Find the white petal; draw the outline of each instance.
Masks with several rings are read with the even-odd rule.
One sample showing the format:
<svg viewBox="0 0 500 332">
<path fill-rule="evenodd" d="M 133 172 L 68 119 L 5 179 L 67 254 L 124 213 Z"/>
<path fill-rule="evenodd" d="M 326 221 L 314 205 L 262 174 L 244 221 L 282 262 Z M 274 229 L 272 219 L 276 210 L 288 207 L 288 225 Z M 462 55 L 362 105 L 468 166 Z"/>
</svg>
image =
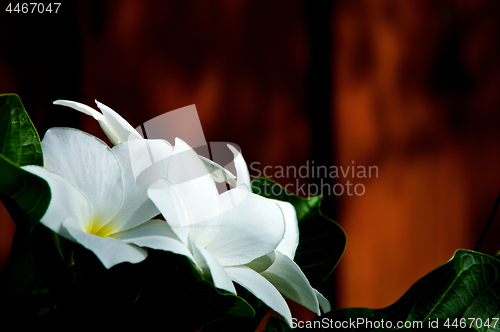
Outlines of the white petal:
<svg viewBox="0 0 500 332">
<path fill-rule="evenodd" d="M 85 114 L 92 116 L 97 120 L 103 122 L 104 118 L 103 114 L 88 106 L 77 102 L 65 100 L 57 100 L 53 102 L 53 104 L 58 105 L 60 105 L 70 107 Z"/>
<path fill-rule="evenodd" d="M 118 144 L 115 136 L 111 130 L 108 126 L 105 118 L 103 114 L 92 108 L 86 105 L 77 102 L 65 100 L 56 100 L 52 104 L 65 106 L 70 107 L 85 114 L 92 116 L 96 120 L 97 120 L 106 135 L 110 140 L 114 144 Z"/>
<path fill-rule="evenodd" d="M 216 288 L 223 289 L 236 295 L 236 291 L 233 282 L 225 270 L 216 259 L 216 258 L 207 251 L 200 246 L 190 237 L 189 243 L 191 251 L 195 258 L 196 263 L 201 269 L 204 273 L 210 275 L 214 284 Z"/>
<path fill-rule="evenodd" d="M 221 215 L 218 231 L 214 238 L 205 248 L 216 257 L 223 266 L 240 265 L 246 264 L 253 260 L 269 253 L 274 250 L 281 241 L 283 237 L 285 229 L 284 219 L 281 210 L 275 202 L 254 194 L 248 192 L 245 185 L 243 185 L 225 192 L 220 196 L 221 202 L 221 208 L 224 212 Z M 234 202 L 239 202 L 235 206 Z"/>
<path fill-rule="evenodd" d="M 251 192 L 250 177 L 249 172 L 245 161 L 242 156 L 241 152 L 236 149 L 236 148 L 229 144 L 227 144 L 228 148 L 231 150 L 234 155 L 234 162 L 237 173 L 237 186 L 242 185 L 240 184 L 245 184 Z"/>
<path fill-rule="evenodd" d="M 204 246 L 210 242 L 217 232 L 219 216 L 219 196 L 215 184 L 208 171 L 194 150 L 181 139 L 177 138 L 173 153 L 169 161 L 167 173 L 167 179 L 171 189 L 171 194 L 177 197 L 177 199 L 181 204 L 183 211 L 176 211 L 184 217 L 178 219 L 181 227 L 189 226 L 191 233 L 199 245 Z"/>
<path fill-rule="evenodd" d="M 276 200 L 273 200 L 281 209 L 283 213 L 285 221 L 285 233 L 283 239 L 280 243 L 276 249 L 287 256 L 293 260 L 299 240 L 299 233 L 298 222 L 295 208 L 290 203 Z"/>
<path fill-rule="evenodd" d="M 178 238 L 172 231 L 166 222 L 162 220 L 150 220 L 134 228 L 128 230 L 113 234 L 110 237 L 117 239 L 126 243 L 134 244 L 140 247 L 146 247 L 159 250 L 163 250 L 186 256 L 187 257 L 194 261 L 194 259 L 188 249 Z"/>
<path fill-rule="evenodd" d="M 93 219 L 105 223 L 113 218 L 121 208 L 123 197 L 123 184 L 121 168 L 115 156 L 109 147 L 100 140 L 88 134 L 78 130 L 69 128 L 52 128 L 47 131 L 42 142 L 44 157 L 44 167 L 51 172 L 58 174 L 82 191 L 88 199 L 93 209 Z"/>
<path fill-rule="evenodd" d="M 108 137 L 114 144 L 118 144 L 124 141 L 136 139 L 142 139 L 142 136 L 125 120 L 118 114 L 113 110 L 107 106 L 95 100 L 96 104 L 102 112 L 104 116 L 106 127 L 100 125 L 105 132 Z M 106 132 L 108 128 L 109 132 Z"/>
<path fill-rule="evenodd" d="M 245 266 L 237 266 L 235 267 L 226 267 L 225 270 L 233 280 L 245 288 L 272 309 L 284 317 L 288 324 L 292 324 L 292 318 L 290 310 L 284 299 L 275 287 L 260 274 Z"/>
<path fill-rule="evenodd" d="M 166 172 L 168 165 L 169 158 L 173 152 L 172 146 L 166 140 L 160 140 L 139 139 L 127 141 L 129 160 L 125 161 L 120 160 L 123 169 L 123 162 L 130 164 L 129 170 L 131 168 L 136 184 L 141 187 L 147 189 L 155 182 L 160 179 L 166 178 Z"/>
<path fill-rule="evenodd" d="M 306 277 L 296 263 L 288 257 L 280 252 L 276 250 L 276 258 L 273 264 L 266 270 L 260 273 L 261 275 L 274 285 L 283 295 L 300 304 L 312 311 L 320 315 L 318 299 L 314 290 L 310 285 Z"/>
<path fill-rule="evenodd" d="M 212 177 L 216 182 L 221 183 L 226 182 L 230 184 L 231 186 L 235 187 L 237 186 L 236 181 L 236 177 L 229 171 L 223 167 L 209 159 L 200 155 L 199 156 L 199 157 L 203 162 L 211 174 Z"/>
<path fill-rule="evenodd" d="M 147 256 L 146 251 L 135 246 L 110 237 L 101 237 L 86 233 L 74 218 L 70 217 L 63 221 L 62 225 L 74 239 L 78 243 L 82 245 L 93 252 L 103 264 L 108 269 L 117 264 L 125 262 L 136 263 L 143 261 Z"/>
<path fill-rule="evenodd" d="M 267 270 L 274 262 L 276 258 L 275 250 L 263 256 L 256 259 L 245 265 L 249 267 L 253 270 L 260 273 L 261 272 Z"/>
<path fill-rule="evenodd" d="M 73 239 L 62 226 L 63 220 L 68 217 L 75 217 L 82 226 L 88 228 L 92 219 L 92 209 L 85 195 L 74 186 L 60 176 L 52 173 L 41 167 L 37 166 L 22 166 L 23 169 L 44 179 L 49 185 L 51 194 L 51 198 L 49 206 L 43 217 L 41 218 L 40 222 L 58 234 L 68 239 Z"/>
<path fill-rule="evenodd" d="M 124 188 L 124 194 L 123 203 L 121 208 L 107 226 L 112 228 L 115 232 L 132 228 L 144 222 L 149 220 L 159 214 L 159 211 L 151 200 L 147 197 L 147 189 L 137 185 L 132 169 L 131 161 L 137 157 L 137 150 L 134 142 L 140 142 L 138 140 L 124 142 L 115 146 L 112 150 L 116 157 L 122 169 Z M 146 140 L 141 140 L 157 149 L 169 149 L 169 146 L 162 141 L 151 142 Z"/>
<path fill-rule="evenodd" d="M 328 300 L 320 293 L 315 289 L 314 290 L 316 295 L 320 306 L 323 312 L 323 313 L 327 313 L 331 311 L 331 306 Z"/>
<path fill-rule="evenodd" d="M 178 198 L 180 196 L 171 192 L 176 189 L 169 185 L 166 180 L 160 180 L 156 183 L 163 183 L 161 184 L 155 184 L 154 187 L 163 187 L 166 189 L 151 189 L 147 190 L 148 196 L 159 210 L 173 231 L 181 241 L 186 245 L 188 245 L 188 239 L 189 231 L 188 227 L 184 227 L 181 221 L 189 217 L 184 214 L 187 214 L 187 207 L 183 206 L 184 202 Z"/>
</svg>

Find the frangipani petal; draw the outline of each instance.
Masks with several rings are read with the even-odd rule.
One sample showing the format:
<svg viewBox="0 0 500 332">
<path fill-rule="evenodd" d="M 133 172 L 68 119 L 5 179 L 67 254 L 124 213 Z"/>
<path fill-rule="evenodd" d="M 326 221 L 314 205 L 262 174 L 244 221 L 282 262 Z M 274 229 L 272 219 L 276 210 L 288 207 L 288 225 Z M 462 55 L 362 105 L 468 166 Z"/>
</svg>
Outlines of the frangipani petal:
<svg viewBox="0 0 500 332">
<path fill-rule="evenodd" d="M 123 172 L 124 196 L 121 208 L 107 226 L 115 232 L 129 229 L 139 225 L 159 214 L 159 210 L 147 196 L 147 189 L 137 185 L 133 174 L 131 161 L 137 156 L 129 154 L 137 151 L 129 148 L 135 144 L 130 142 L 125 142 L 113 147 L 112 151 L 115 155 L 120 165 Z M 163 141 L 157 141 L 155 142 L 148 142 L 153 147 L 160 149 L 164 147 L 169 148 Z"/>
<path fill-rule="evenodd" d="M 41 167 L 37 166 L 22 166 L 23 169 L 44 179 L 49 185 L 51 193 L 51 197 L 50 204 L 40 222 L 51 230 L 68 239 L 72 238 L 62 225 L 63 220 L 68 217 L 75 217 L 83 228 L 90 228 L 92 219 L 92 209 L 86 197 L 82 192 L 59 175 L 52 173 Z"/>
<path fill-rule="evenodd" d="M 323 313 L 327 313 L 331 311 L 331 306 L 328 300 L 320 293 L 315 289 L 314 290 L 316 295 L 320 306 Z"/>
<path fill-rule="evenodd" d="M 44 167 L 49 171 L 59 175 L 83 192 L 91 204 L 93 211 L 93 221 L 103 225 L 113 218 L 121 208 L 123 199 L 123 188 L 122 171 L 117 159 L 109 147 L 103 142 L 95 137 L 81 131 L 69 128 L 52 128 L 47 131 L 42 141 L 42 145 L 44 156 Z"/>
<path fill-rule="evenodd" d="M 283 295 L 300 304 L 319 315 L 321 314 L 317 297 L 313 289 L 310 285 L 306 277 L 294 261 L 285 255 L 278 251 L 275 251 L 276 255 L 276 258 L 273 264 L 266 270 L 260 274 L 275 286 Z"/>
<path fill-rule="evenodd" d="M 65 106 L 70 107 L 85 114 L 92 116 L 96 120 L 97 120 L 100 126 L 103 130 L 106 135 L 113 145 L 118 144 L 117 138 L 116 136 L 108 125 L 104 115 L 92 108 L 86 105 L 77 102 L 65 100 L 56 100 L 52 104 Z"/>
<path fill-rule="evenodd" d="M 237 187 L 236 181 L 236 177 L 228 170 L 218 164 L 207 158 L 200 155 L 199 156 L 199 157 L 203 162 L 207 168 L 211 175 L 214 180 L 219 183 L 227 182 L 228 183 L 233 187 Z"/>
<path fill-rule="evenodd" d="M 82 245 L 93 252 L 99 259 L 106 268 L 110 268 L 117 264 L 125 262 L 136 263 L 143 261 L 147 256 L 146 251 L 135 246 L 110 237 L 100 237 L 95 235 L 89 234 L 83 230 L 77 220 L 73 217 L 68 217 L 63 221 L 62 225 L 76 242 Z"/>
<path fill-rule="evenodd" d="M 233 267 L 226 267 L 225 270 L 233 280 L 242 286 L 272 309 L 284 317 L 287 323 L 291 325 L 292 321 L 292 318 L 290 310 L 286 302 L 282 296 L 274 286 L 261 275 L 253 270 L 245 266 L 237 266 Z"/>
<path fill-rule="evenodd" d="M 189 247 L 195 258 L 195 262 L 205 275 L 210 275 L 215 286 L 217 288 L 225 290 L 236 295 L 236 291 L 229 275 L 213 255 L 200 246 L 190 237 L 189 243 L 190 241 Z"/>
<path fill-rule="evenodd" d="M 274 262 L 276 258 L 275 250 L 263 256 L 256 259 L 245 265 L 255 271 L 260 273 L 268 269 Z"/>
<path fill-rule="evenodd" d="M 102 112 L 105 120 L 106 128 L 101 125 L 102 128 L 105 132 L 108 137 L 115 145 L 128 140 L 139 139 L 143 138 L 131 125 L 118 114 L 113 110 L 107 106 L 95 100 L 98 107 Z M 110 134 L 114 137 L 115 142 L 111 139 Z M 106 131 L 109 130 L 109 133 Z"/>
<path fill-rule="evenodd" d="M 274 250 L 282 240 L 285 230 L 283 215 L 280 208 L 272 201 L 248 192 L 247 187 L 243 185 L 230 190 L 220 195 L 221 205 L 223 212 L 220 217 L 220 222 L 217 233 L 213 240 L 204 248 L 214 255 L 223 266 L 230 266 L 247 264 L 255 259 L 267 254 Z"/>
<path fill-rule="evenodd" d="M 173 148 L 166 140 L 159 140 L 143 139 L 141 140 L 132 140 L 121 143 L 126 145 L 128 149 L 129 161 L 123 161 L 131 166 L 126 169 L 131 170 L 137 186 L 147 189 L 151 188 L 151 185 L 160 179 L 166 178 L 166 172 L 168 167 L 169 159 L 173 152 Z M 123 165 L 121 159 L 120 161 L 123 168 Z"/>
<path fill-rule="evenodd" d="M 219 205 L 219 195 L 215 184 L 208 171 L 194 150 L 181 139 L 177 138 L 173 153 L 169 161 L 167 173 L 167 180 L 171 188 L 171 192 L 181 204 L 175 208 L 181 207 L 185 210 L 181 213 L 184 219 L 178 219 L 181 227 L 189 226 L 191 235 L 195 238 L 197 243 L 203 247 L 211 241 L 217 232 L 220 212 Z"/>
<path fill-rule="evenodd" d="M 53 102 L 53 104 L 58 105 L 66 106 L 74 109 L 83 113 L 87 115 L 93 116 L 96 120 L 100 121 L 104 121 L 104 117 L 101 113 L 90 107 L 84 104 L 72 101 L 64 100 L 57 100 Z"/>
<path fill-rule="evenodd" d="M 134 228 L 110 235 L 110 237 L 120 240 L 126 243 L 134 244 L 140 247 L 146 247 L 159 250 L 163 250 L 186 256 L 187 257 L 194 261 L 193 257 L 186 246 L 181 242 L 165 221 L 161 220 L 150 220 Z"/>
<path fill-rule="evenodd" d="M 102 112 L 102 114 L 94 109 L 86 105 L 77 102 L 65 100 L 56 100 L 52 104 L 70 107 L 83 113 L 94 117 L 98 122 L 106 135 L 113 145 L 115 145 L 127 140 L 136 139 L 141 139 L 142 137 L 132 126 L 119 115 L 110 108 L 96 101 L 96 103 Z"/>
<path fill-rule="evenodd" d="M 159 179 L 152 187 L 159 187 L 165 189 L 148 189 L 147 192 L 148 196 L 159 210 L 173 231 L 184 245 L 188 246 L 188 239 L 189 231 L 188 227 L 182 226 L 185 225 L 184 219 L 190 218 L 185 214 L 188 214 L 187 208 L 184 203 L 179 194 L 175 193 L 175 187 L 168 184 L 167 180 L 163 179 Z"/>
<path fill-rule="evenodd" d="M 287 256 L 293 260 L 298 245 L 299 239 L 299 233 L 298 222 L 295 207 L 294 209 L 293 205 L 287 202 L 276 200 L 271 200 L 274 202 L 281 208 L 285 221 L 285 233 L 283 239 L 280 243 L 276 249 Z"/>
<path fill-rule="evenodd" d="M 240 151 L 238 151 L 235 147 L 230 144 L 227 144 L 228 147 L 232 152 L 234 156 L 234 162 L 237 173 L 237 178 L 236 185 L 238 186 L 242 184 L 245 184 L 251 193 L 251 191 L 250 177 L 249 172 L 246 163 Z"/>
</svg>

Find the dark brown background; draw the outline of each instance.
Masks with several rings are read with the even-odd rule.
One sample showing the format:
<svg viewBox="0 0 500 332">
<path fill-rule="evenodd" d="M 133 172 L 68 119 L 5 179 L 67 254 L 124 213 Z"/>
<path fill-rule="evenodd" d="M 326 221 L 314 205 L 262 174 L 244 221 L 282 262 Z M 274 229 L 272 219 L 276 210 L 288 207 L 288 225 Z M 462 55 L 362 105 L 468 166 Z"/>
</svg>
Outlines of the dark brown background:
<svg viewBox="0 0 500 332">
<path fill-rule="evenodd" d="M 337 307 L 354 306 L 383 307 L 395 301 L 420 277 L 451 258 L 457 248 L 472 249 L 488 217 L 500 187 L 500 2 L 496 1 L 318 1 L 109 1 L 63 2 L 59 14 L 5 14 L 6 1 L 0 1 L 0 93 L 18 93 L 41 136 L 51 126 L 72 126 L 104 138 L 98 124 L 90 117 L 50 104 L 57 99 L 70 99 L 94 106 L 94 98 L 113 108 L 135 126 L 165 112 L 196 103 L 207 141 L 227 141 L 239 144 L 248 163 L 260 162 L 260 166 L 301 166 L 314 160 L 316 165 L 357 165 L 378 166 L 379 178 L 353 179 L 366 187 L 365 196 L 326 195 L 322 209 L 345 229 L 348 239 L 346 252 L 334 275 L 323 285 L 322 290 Z M 6 260 L 14 227 L 3 209 L 0 222 L 0 268 Z M 498 219 L 481 250 L 492 254 L 498 250 Z M 320 179 L 299 179 L 300 183 L 317 183 Z M 332 183 L 345 183 L 346 179 L 323 179 Z M 284 185 L 296 179 L 275 179 Z"/>
</svg>

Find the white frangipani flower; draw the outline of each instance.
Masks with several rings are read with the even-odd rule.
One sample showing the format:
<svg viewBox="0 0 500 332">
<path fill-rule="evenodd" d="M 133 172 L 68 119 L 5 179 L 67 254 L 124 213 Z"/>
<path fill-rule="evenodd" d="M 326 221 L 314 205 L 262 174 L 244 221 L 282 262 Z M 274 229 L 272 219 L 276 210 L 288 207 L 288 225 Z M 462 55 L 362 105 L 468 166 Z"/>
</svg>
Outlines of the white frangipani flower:
<svg viewBox="0 0 500 332">
<path fill-rule="evenodd" d="M 98 122 L 111 143 L 115 145 L 125 141 L 135 140 L 136 139 L 143 139 L 142 135 L 133 128 L 129 123 L 113 110 L 107 106 L 95 100 L 98 107 L 102 112 L 102 113 L 84 104 L 72 101 L 64 100 L 56 100 L 52 104 L 70 107 L 80 112 L 94 117 Z M 198 156 L 209 170 L 213 179 L 219 183 L 227 181 L 230 185 L 235 186 L 235 176 L 229 171 L 213 161 L 202 156 Z"/>
<path fill-rule="evenodd" d="M 189 254 L 183 246 L 178 246 L 176 241 L 171 240 L 170 229 L 163 220 L 150 220 L 160 213 L 147 196 L 146 190 L 136 185 L 130 168 L 128 143 L 125 142 L 111 149 L 102 141 L 88 134 L 75 129 L 65 128 L 52 128 L 46 132 L 42 142 L 44 167 L 24 165 L 24 169 L 46 180 L 49 185 L 51 193 L 51 200 L 48 208 L 40 222 L 58 234 L 93 251 L 107 269 L 122 262 L 138 263 L 147 257 L 147 252 L 139 247 L 147 247 L 157 249 L 166 249 L 183 254 Z M 168 146 L 164 141 L 154 141 L 150 143 L 161 149 Z"/>
<path fill-rule="evenodd" d="M 330 311 L 330 304 L 321 294 L 311 287 L 306 277 L 293 260 L 298 243 L 298 223 L 294 207 L 288 203 L 264 198 L 251 193 L 250 178 L 246 164 L 238 150 L 228 145 L 235 156 L 234 160 L 238 177 L 216 163 L 197 154 L 185 143 L 178 138 L 174 147 L 167 143 L 170 149 L 153 149 L 158 161 L 162 159 L 162 179 L 153 185 L 148 191 L 148 195 L 164 216 L 171 228 L 163 233 L 170 238 L 170 248 L 161 248 L 189 257 L 205 276 L 212 279 L 216 287 L 235 293 L 233 281 L 243 286 L 291 323 L 291 314 L 283 295 L 318 314 Z M 83 104 L 58 99 L 54 104 L 68 106 L 96 118 L 113 145 L 128 140 L 130 151 L 144 151 L 141 135 L 118 114 L 106 106 L 96 101 L 103 114 Z M 234 188 L 219 196 L 214 182 L 226 182 Z M 148 171 L 148 164 L 137 164 L 138 169 Z M 150 175 L 157 180 L 158 172 Z"/>
<path fill-rule="evenodd" d="M 292 319 L 290 309 L 281 294 L 303 305 L 320 315 L 319 303 L 325 312 L 329 310 L 329 303 L 311 287 L 307 279 L 298 266 L 292 261 L 298 241 L 298 228 L 294 207 L 288 203 L 272 200 L 253 194 L 250 190 L 250 181 L 244 160 L 236 149 L 229 145 L 235 156 L 235 162 L 238 175 L 236 187 L 219 195 L 214 182 L 205 168 L 205 176 L 200 176 L 200 170 L 205 167 L 194 151 L 180 139 L 176 139 L 176 143 L 172 154 L 165 166 L 165 176 L 154 187 L 163 189 L 149 189 L 148 194 L 167 221 L 175 235 L 172 239 L 180 242 L 190 251 L 189 257 L 206 277 L 210 277 L 217 288 L 236 293 L 233 282 L 240 284 L 278 313 L 291 325 Z M 194 179 L 179 180 L 184 172 L 190 173 L 194 168 L 197 175 Z"/>
<path fill-rule="evenodd" d="M 321 314 L 319 307 L 325 313 L 330 311 L 331 307 L 327 299 L 316 290 L 311 287 L 306 277 L 303 273 L 298 265 L 293 261 L 299 240 L 299 233 L 297 215 L 294 207 L 290 203 L 277 200 L 271 200 L 280 206 L 283 213 L 285 222 L 285 230 L 284 237 L 273 252 L 252 262 L 253 263 L 246 265 L 258 272 L 276 287 L 283 295 L 300 304 L 319 315 Z M 235 157 L 234 161 L 237 174 L 237 184 L 244 184 L 246 188 L 251 188 L 250 183 L 250 178 L 247 166 L 241 154 L 230 145 L 228 145 Z"/>
</svg>

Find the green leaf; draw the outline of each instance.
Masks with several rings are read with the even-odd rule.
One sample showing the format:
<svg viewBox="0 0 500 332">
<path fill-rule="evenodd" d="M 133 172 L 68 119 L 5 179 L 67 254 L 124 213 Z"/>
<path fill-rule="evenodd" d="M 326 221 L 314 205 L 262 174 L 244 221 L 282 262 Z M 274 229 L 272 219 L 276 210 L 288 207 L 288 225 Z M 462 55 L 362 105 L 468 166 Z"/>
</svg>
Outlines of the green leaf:
<svg viewBox="0 0 500 332">
<path fill-rule="evenodd" d="M 44 180 L 20 168 L 22 166 L 31 164 L 41 166 L 43 162 L 41 144 L 37 133 L 18 96 L 13 94 L 0 95 L 0 198 L 4 204 L 17 226 L 12 247 L 8 261 L 0 276 L 0 317 L 10 317 L 10 319 L 19 319 L 31 314 L 35 314 L 48 303 L 46 290 L 41 286 L 39 278 L 33 264 L 28 237 L 30 232 L 44 214 L 50 202 L 50 188 Z"/>
<path fill-rule="evenodd" d="M 346 330 L 364 331 L 403 330 L 397 327 L 398 322 L 406 322 L 407 327 L 406 331 L 425 329 L 435 331 L 443 330 L 450 331 L 481 331 L 496 332 L 500 331 L 500 260 L 484 254 L 466 250 L 458 250 L 450 261 L 429 273 L 418 281 L 394 304 L 384 309 L 350 308 L 336 310 L 314 320 L 318 323 L 324 319 L 338 325 L 346 321 Z M 347 323 L 359 320 L 365 324 L 353 326 Z M 382 319 L 386 325 L 376 328 Z M 392 328 L 387 328 L 390 321 Z M 484 326 L 487 321 L 490 326 Z M 430 327 L 429 324 L 438 324 Z"/>
<path fill-rule="evenodd" d="M 20 168 L 26 165 L 43 165 L 42 149 L 39 136 L 30 119 L 19 97 L 14 94 L 2 94 L 0 100 L 0 197 L 18 227 L 30 229 L 38 222 L 45 212 L 50 201 L 50 189 L 44 180 Z"/>
<path fill-rule="evenodd" d="M 257 298 L 246 289 L 235 283 L 237 294 L 251 305 L 255 311 L 255 315 L 252 317 L 230 317 L 213 322 L 203 327 L 202 332 L 230 332 L 234 331 L 243 332 L 254 332 L 258 327 L 263 319 L 270 310 L 262 301 Z"/>
<path fill-rule="evenodd" d="M 142 284 L 143 288 L 136 304 L 139 315 L 149 322 L 164 322 L 167 314 L 170 318 L 168 327 L 174 330 L 195 331 L 201 327 L 213 321 L 227 317 L 237 317 L 248 318 L 254 315 L 254 310 L 245 300 L 238 296 L 225 292 L 217 290 L 212 283 L 204 279 L 190 260 L 186 257 L 163 251 L 149 250 L 147 259 L 142 264 L 142 273 L 145 278 Z"/>
<path fill-rule="evenodd" d="M 68 240 L 61 237 L 39 222 L 33 229 L 30 235 L 30 247 L 32 251 L 32 258 L 34 266 L 40 279 L 43 284 L 49 291 L 57 308 L 64 308 L 69 307 L 74 295 L 73 286 L 76 278 L 72 269 L 73 252 L 76 244 Z"/>
<path fill-rule="evenodd" d="M 265 332 L 286 332 L 291 330 L 290 326 L 282 319 L 278 317 L 274 316 L 269 317 L 269 318 L 267 323 Z"/>
<path fill-rule="evenodd" d="M 14 94 L 2 94 L 0 98 L 0 154 L 17 166 L 30 165 L 36 165 L 43 166 L 42 150 L 39 137 L 19 97 Z"/>
<path fill-rule="evenodd" d="M 45 180 L 20 168 L 2 156 L 0 156 L 0 198 L 4 204 L 15 223 L 17 227 L 29 230 L 39 221 L 44 214 L 50 202 L 51 195 L 49 187 Z"/>
<path fill-rule="evenodd" d="M 0 319 L 6 319 L 13 320 L 30 316 L 34 316 L 38 314 L 41 308 L 51 306 L 51 301 L 46 289 L 42 285 L 38 276 L 34 270 L 27 237 L 21 232 L 16 232 L 13 241 L 12 249 L 10 253 L 9 258 L 0 277 Z"/>
<path fill-rule="evenodd" d="M 299 243 L 294 260 L 302 270 L 313 287 L 316 286 L 326 279 L 338 263 L 344 251 L 346 243 L 346 235 L 339 225 L 321 213 L 320 208 L 322 199 L 322 195 L 308 198 L 302 198 L 295 195 L 270 179 L 262 178 L 257 178 L 252 181 L 252 191 L 257 194 L 269 198 L 288 202 L 293 205 L 296 211 L 299 225 Z"/>
</svg>

